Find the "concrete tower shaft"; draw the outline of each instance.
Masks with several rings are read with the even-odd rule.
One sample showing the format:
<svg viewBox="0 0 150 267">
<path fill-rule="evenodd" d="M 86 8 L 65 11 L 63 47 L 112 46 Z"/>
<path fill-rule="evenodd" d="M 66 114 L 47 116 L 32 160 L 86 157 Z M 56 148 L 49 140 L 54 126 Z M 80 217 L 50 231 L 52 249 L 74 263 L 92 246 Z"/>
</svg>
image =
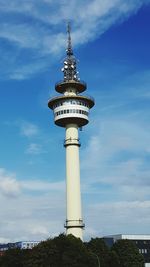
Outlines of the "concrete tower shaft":
<svg viewBox="0 0 150 267">
<path fill-rule="evenodd" d="M 80 145 L 78 135 L 78 125 L 74 124 L 68 124 L 66 127 L 66 137 L 64 145 L 66 148 L 66 181 L 67 203 L 67 218 L 65 226 L 67 230 L 67 234 L 73 234 L 73 235 L 81 238 L 82 240 L 82 229 L 84 226 L 82 218 L 81 203 L 80 181 L 80 170 L 79 151 L 79 147 Z"/>
<path fill-rule="evenodd" d="M 82 234 L 84 226 L 82 215 L 81 206 L 80 178 L 80 169 L 79 150 L 80 144 L 78 134 L 78 128 L 88 124 L 89 120 L 89 113 L 90 109 L 94 106 L 94 99 L 88 96 L 79 94 L 86 90 L 86 83 L 79 80 L 76 64 L 76 59 L 73 54 L 72 44 L 71 43 L 70 26 L 68 26 L 68 45 L 66 51 L 67 55 L 64 61 L 64 66 L 62 70 L 64 74 L 64 79 L 55 85 L 55 90 L 63 95 L 51 98 L 48 102 L 48 107 L 53 110 L 54 117 L 54 121 L 56 125 L 66 128 L 66 136 L 65 140 L 64 145 L 66 149 L 66 196 L 67 208 L 66 221 L 65 226 L 67 234 L 71 234 L 81 239 L 83 238 Z"/>
</svg>

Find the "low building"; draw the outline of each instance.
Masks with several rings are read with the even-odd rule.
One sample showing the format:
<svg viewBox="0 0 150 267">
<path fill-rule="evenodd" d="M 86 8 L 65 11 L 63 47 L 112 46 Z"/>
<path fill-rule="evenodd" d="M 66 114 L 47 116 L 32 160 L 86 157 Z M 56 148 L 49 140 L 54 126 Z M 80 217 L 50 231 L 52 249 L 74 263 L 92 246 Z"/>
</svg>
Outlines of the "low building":
<svg viewBox="0 0 150 267">
<path fill-rule="evenodd" d="M 132 240 L 135 244 L 139 250 L 139 252 L 143 255 L 145 262 L 145 267 L 150 267 L 150 235 L 129 235 L 117 234 L 119 235 L 114 235 L 104 236 L 103 238 L 106 244 L 110 247 L 116 242 L 119 240 L 123 239 Z"/>
<path fill-rule="evenodd" d="M 36 246 L 41 242 L 39 241 L 18 241 L 20 242 L 10 243 L 4 244 L 0 244 L 0 256 L 2 256 L 6 250 L 13 248 L 27 249 L 31 249 Z"/>
<path fill-rule="evenodd" d="M 41 242 L 37 241 L 19 241 L 21 242 L 16 242 L 15 245 L 16 248 L 25 249 L 31 249 L 36 246 Z"/>
</svg>

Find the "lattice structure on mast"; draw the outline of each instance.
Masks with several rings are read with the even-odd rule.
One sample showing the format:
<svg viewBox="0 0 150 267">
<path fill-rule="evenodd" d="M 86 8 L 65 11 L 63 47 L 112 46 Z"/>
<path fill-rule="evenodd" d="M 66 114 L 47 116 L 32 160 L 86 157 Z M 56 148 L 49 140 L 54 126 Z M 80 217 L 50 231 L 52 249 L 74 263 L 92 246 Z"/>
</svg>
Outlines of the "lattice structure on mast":
<svg viewBox="0 0 150 267">
<path fill-rule="evenodd" d="M 64 74 L 64 82 L 71 81 L 78 81 L 76 82 L 80 81 L 80 78 L 78 76 L 77 66 L 75 65 L 77 65 L 77 61 L 73 53 L 71 37 L 71 28 L 69 23 L 68 22 L 67 30 L 68 38 L 68 42 L 66 52 L 67 56 L 64 61 L 64 65 L 62 69 L 61 69 Z"/>
</svg>

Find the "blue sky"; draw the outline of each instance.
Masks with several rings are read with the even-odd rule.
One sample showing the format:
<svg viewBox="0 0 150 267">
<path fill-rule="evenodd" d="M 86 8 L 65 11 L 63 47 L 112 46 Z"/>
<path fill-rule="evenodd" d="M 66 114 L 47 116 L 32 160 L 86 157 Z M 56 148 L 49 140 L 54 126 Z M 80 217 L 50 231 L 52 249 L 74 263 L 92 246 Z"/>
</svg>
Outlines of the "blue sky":
<svg viewBox="0 0 150 267">
<path fill-rule="evenodd" d="M 47 100 L 56 94 L 54 84 L 62 78 L 61 67 L 65 56 L 66 38 L 66 21 L 70 19 L 72 26 L 72 36 L 75 56 L 79 59 L 78 66 L 80 78 L 86 81 L 88 85 L 87 93 L 95 97 L 96 105 L 91 111 L 89 125 L 83 128 L 80 137 L 82 145 L 80 150 L 81 166 L 81 177 L 83 208 L 83 215 L 86 226 L 84 235 L 86 239 L 96 236 L 121 233 L 149 234 L 150 216 L 150 120 L 150 93 L 149 89 L 150 81 L 150 0 L 140 0 L 126 1 L 120 0 L 68 1 L 36 0 L 25 1 L 20 4 L 20 0 L 0 0 L 0 52 L 1 56 L 0 67 L 0 208 L 0 242 L 34 239 L 41 240 L 58 234 L 64 231 L 63 225 L 66 218 L 65 213 L 65 150 L 62 145 L 65 134 L 65 130 L 54 125 L 52 113 L 47 107 Z"/>
</svg>

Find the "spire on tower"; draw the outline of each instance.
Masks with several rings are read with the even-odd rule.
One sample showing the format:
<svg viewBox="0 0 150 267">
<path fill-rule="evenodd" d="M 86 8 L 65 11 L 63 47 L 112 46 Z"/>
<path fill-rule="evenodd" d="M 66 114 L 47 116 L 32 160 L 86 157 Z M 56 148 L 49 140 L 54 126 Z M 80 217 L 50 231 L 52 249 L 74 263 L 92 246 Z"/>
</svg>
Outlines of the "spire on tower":
<svg viewBox="0 0 150 267">
<path fill-rule="evenodd" d="M 68 39 L 67 42 L 67 48 L 66 50 L 67 56 L 64 61 L 64 68 L 63 66 L 62 71 L 64 74 L 64 81 L 66 82 L 70 81 L 74 81 L 78 82 L 80 79 L 78 77 L 78 72 L 76 68 L 76 59 L 74 55 L 73 54 L 72 44 L 71 37 L 71 27 L 69 22 L 68 21 L 67 28 Z"/>
<path fill-rule="evenodd" d="M 71 39 L 71 29 L 70 22 L 68 22 L 67 27 L 68 41 L 68 46 L 66 51 L 68 56 L 72 56 L 73 54 L 72 46 Z"/>
</svg>

